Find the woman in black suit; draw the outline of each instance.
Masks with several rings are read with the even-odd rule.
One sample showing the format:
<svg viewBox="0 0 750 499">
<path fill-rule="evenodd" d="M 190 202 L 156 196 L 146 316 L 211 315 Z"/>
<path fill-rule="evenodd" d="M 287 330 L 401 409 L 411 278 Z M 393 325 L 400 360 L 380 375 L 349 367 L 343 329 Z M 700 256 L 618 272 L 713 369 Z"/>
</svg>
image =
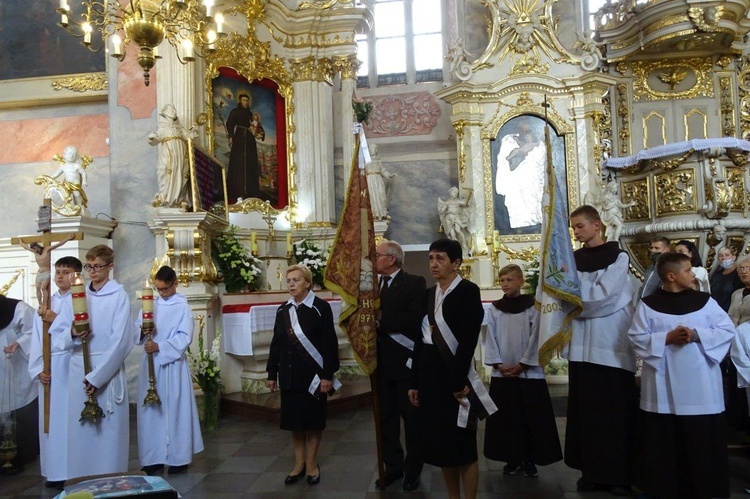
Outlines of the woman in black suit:
<svg viewBox="0 0 750 499">
<path fill-rule="evenodd" d="M 281 392 L 281 408 L 280 429 L 291 431 L 295 457 L 295 467 L 285 480 L 286 485 L 295 483 L 307 473 L 307 484 L 314 485 L 320 482 L 320 468 L 317 461 L 317 454 L 326 420 L 326 398 L 333 390 L 334 373 L 339 370 L 338 347 L 331 308 L 327 302 L 315 296 L 311 290 L 312 282 L 312 272 L 304 265 L 293 265 L 287 269 L 286 280 L 291 298 L 277 312 L 267 366 L 268 377 L 267 385 L 273 392 L 278 388 Z"/>
<path fill-rule="evenodd" d="M 461 482 L 467 499 L 475 498 L 478 484 L 477 421 L 497 410 L 473 368 L 473 359 L 484 314 L 480 292 L 476 284 L 461 278 L 458 272 L 462 262 L 461 245 L 456 240 L 443 239 L 432 243 L 429 249 L 430 270 L 438 285 L 427 290 L 428 311 L 422 323 L 422 342 L 417 358 L 417 379 L 409 393 L 410 402 L 418 407 L 422 437 L 421 448 L 425 462 L 441 468 L 450 498 L 461 498 Z"/>
</svg>

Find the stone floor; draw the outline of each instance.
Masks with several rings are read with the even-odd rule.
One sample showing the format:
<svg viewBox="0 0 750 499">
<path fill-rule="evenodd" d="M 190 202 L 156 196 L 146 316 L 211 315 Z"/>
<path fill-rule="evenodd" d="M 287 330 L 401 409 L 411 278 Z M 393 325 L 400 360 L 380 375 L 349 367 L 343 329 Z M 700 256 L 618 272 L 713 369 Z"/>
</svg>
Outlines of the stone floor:
<svg viewBox="0 0 750 499">
<path fill-rule="evenodd" d="M 447 496 L 439 469 L 427 465 L 422 475 L 422 486 L 415 492 L 403 493 L 400 481 L 381 494 L 375 488 L 376 470 L 374 426 L 371 409 L 348 410 L 329 418 L 320 451 L 321 483 L 313 488 L 303 482 L 285 487 L 283 480 L 294 464 L 290 435 L 271 423 L 253 421 L 237 416 L 222 416 L 218 430 L 205 434 L 205 450 L 196 456 L 186 474 L 173 476 L 163 474 L 164 478 L 185 498 L 262 498 L 323 497 L 332 499 L 410 497 L 442 498 Z M 503 476 L 501 469 L 504 464 L 480 458 L 479 498 L 584 498 L 593 499 L 613 497 L 606 493 L 577 493 L 574 486 L 580 474 L 561 463 L 539 468 L 539 477 Z M 54 493 L 45 487 L 36 464 L 28 467 L 24 473 L 11 477 L 0 477 L 0 498 L 19 497 L 53 497 Z M 731 456 L 732 496 L 738 498 L 750 497 L 743 492 L 744 487 L 750 485 L 750 449 L 734 449 Z M 138 470 L 135 428 L 133 423 L 130 453 L 130 471 Z M 564 436 L 564 418 L 557 417 L 560 436 Z M 483 436 L 483 428 L 480 424 L 480 443 Z"/>
</svg>

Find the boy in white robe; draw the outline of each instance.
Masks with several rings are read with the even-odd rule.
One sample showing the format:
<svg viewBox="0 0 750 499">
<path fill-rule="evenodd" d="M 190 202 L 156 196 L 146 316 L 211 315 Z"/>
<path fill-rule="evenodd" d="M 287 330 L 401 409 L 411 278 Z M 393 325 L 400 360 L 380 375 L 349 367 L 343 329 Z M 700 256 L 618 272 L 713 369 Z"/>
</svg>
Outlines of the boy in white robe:
<svg viewBox="0 0 750 499">
<path fill-rule="evenodd" d="M 640 302 L 628 335 L 639 356 L 643 359 L 636 473 L 636 485 L 648 495 L 661 498 L 704 498 L 729 496 L 729 482 L 724 415 L 724 404 L 720 363 L 726 355 L 735 336 L 735 328 L 730 318 L 710 295 L 693 289 L 694 276 L 689 257 L 680 253 L 665 253 L 657 261 L 657 270 L 664 286 Z"/>
<path fill-rule="evenodd" d="M 91 280 L 86 289 L 90 330 L 81 334 L 74 331 L 76 337 L 69 369 L 70 396 L 69 401 L 69 416 L 72 423 L 68 443 L 69 478 L 128 471 L 129 419 L 128 393 L 126 381 L 124 362 L 134 343 L 130 315 L 130 304 L 123 286 L 108 277 L 114 265 L 114 251 L 106 245 L 98 245 L 87 251 L 85 268 Z M 104 418 L 97 423 L 78 422 L 88 394 L 93 394 L 104 413 Z M 88 341 L 92 371 L 85 376 L 80 338 L 88 335 Z"/>
<path fill-rule="evenodd" d="M 539 311 L 534 307 L 535 296 L 520 294 L 524 283 L 523 272 L 519 265 L 511 264 L 502 268 L 499 273 L 500 286 L 504 294 L 502 299 L 495 301 L 486 313 L 487 331 L 484 342 L 485 364 L 493 367 L 489 394 L 498 406 L 498 411 L 487 418 L 485 429 L 484 456 L 489 459 L 506 462 L 503 473 L 511 476 L 521 471 L 528 477 L 537 477 L 537 465 L 549 465 L 563 458 L 553 409 L 543 369 L 538 362 L 538 345 Z"/>
<path fill-rule="evenodd" d="M 573 253 L 581 287 L 582 312 L 573 322 L 573 332 L 568 351 L 569 369 L 569 391 L 565 446 L 565 462 L 569 467 L 581 470 L 582 475 L 576 484 L 579 491 L 605 489 L 616 495 L 629 495 L 632 476 L 632 456 L 637 408 L 637 394 L 635 382 L 636 358 L 627 336 L 633 313 L 628 254 L 620 249 L 618 242 L 604 242 L 601 234 L 602 224 L 598 211 L 585 204 L 570 213 L 570 224 L 577 240 L 584 246 Z"/>
<path fill-rule="evenodd" d="M 138 446 L 139 460 L 143 470 L 150 476 L 163 469 L 165 464 L 169 466 L 168 474 L 184 473 L 194 454 L 204 450 L 195 399 L 193 395 L 193 384 L 185 352 L 191 343 L 193 328 L 193 314 L 185 296 L 177 292 L 177 276 L 172 268 L 164 266 L 155 274 L 154 283 L 159 295 L 154 304 L 154 327 L 151 332 L 152 342 L 146 339 L 147 329 L 143 327 L 142 310 L 137 319 L 138 343 L 144 345 L 144 353 L 138 380 L 137 418 L 138 428 Z M 145 405 L 144 401 L 149 387 L 148 360 L 149 352 L 153 357 L 156 391 L 162 403 Z"/>
<path fill-rule="evenodd" d="M 54 281 L 58 289 L 51 298 L 51 308 L 47 309 L 43 318 L 36 320 L 29 358 L 29 373 L 32 379 L 38 378 L 41 383 L 39 390 L 39 416 L 40 462 L 41 474 L 47 478 L 46 487 L 62 490 L 64 483 L 68 478 L 67 451 L 69 422 L 68 405 L 68 367 L 70 362 L 72 317 L 72 306 L 70 274 L 82 271 L 82 263 L 77 258 L 69 256 L 58 259 L 55 265 Z M 50 324 L 48 333 L 51 337 L 51 374 L 43 374 L 42 321 Z M 50 384 L 50 420 L 48 433 L 44 433 L 43 418 L 44 384 Z"/>
<path fill-rule="evenodd" d="M 37 393 L 37 382 L 31 379 L 28 372 L 28 364 L 35 313 L 34 309 L 26 303 L 0 295 L 0 343 L 3 347 L 4 355 L 0 355 L 0 384 L 5 388 L 0 396 L 0 414 L 13 411 L 16 425 L 15 432 L 17 455 L 9 462 L 10 466 L 0 468 L 0 474 L 13 475 L 22 472 L 25 465 L 35 460 L 39 452 L 38 434 Z M 10 372 L 10 380 L 5 377 Z M 0 423 L 5 423 L 4 419 Z"/>
</svg>

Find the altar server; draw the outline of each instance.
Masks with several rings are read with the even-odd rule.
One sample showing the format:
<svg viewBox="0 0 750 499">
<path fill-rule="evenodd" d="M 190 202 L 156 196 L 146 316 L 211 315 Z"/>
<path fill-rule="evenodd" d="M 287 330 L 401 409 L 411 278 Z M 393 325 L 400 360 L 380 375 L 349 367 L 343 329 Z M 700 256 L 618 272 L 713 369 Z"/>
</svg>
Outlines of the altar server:
<svg viewBox="0 0 750 499">
<path fill-rule="evenodd" d="M 524 283 L 523 272 L 519 265 L 511 264 L 502 268 L 499 273 L 500 286 L 504 294 L 502 298 L 492 303 L 492 307 L 487 310 L 487 332 L 484 342 L 485 364 L 493 367 L 489 394 L 500 410 L 487 419 L 485 430 L 484 453 L 485 458 L 507 462 L 503 470 L 504 474 L 512 475 L 522 471 L 526 477 L 537 477 L 537 465 L 548 465 L 563 459 L 552 405 L 543 369 L 538 362 L 538 334 L 533 334 L 539 327 L 539 313 L 534 305 L 535 296 L 520 294 Z"/>
<path fill-rule="evenodd" d="M 0 384 L 3 388 L 0 398 L 0 413 L 5 417 L 10 411 L 14 411 L 15 423 L 15 436 L 17 447 L 17 454 L 10 462 L 10 466 L 1 468 L 0 474 L 17 474 L 24 470 L 24 465 L 36 460 L 39 450 L 38 433 L 37 382 L 32 380 L 28 371 L 29 356 L 35 312 L 33 308 L 21 301 L 0 295 L 0 341 L 5 355 L 0 355 Z"/>
<path fill-rule="evenodd" d="M 636 368 L 636 357 L 627 336 L 633 313 L 628 254 L 620 249 L 618 242 L 604 242 L 601 233 L 602 224 L 598 211 L 590 206 L 584 205 L 571 212 L 570 223 L 576 239 L 584 245 L 574 253 L 581 288 L 582 312 L 573 323 L 573 333 L 569 348 L 569 392 L 565 447 L 565 462 L 569 467 L 581 470 L 582 476 L 577 483 L 578 491 L 605 489 L 616 495 L 629 495 L 632 476 L 632 456 L 637 406 L 637 394 L 634 376 Z"/>
<path fill-rule="evenodd" d="M 194 454 L 203 451 L 203 444 L 195 399 L 193 393 L 193 385 L 185 352 L 191 343 L 193 330 L 193 314 L 185 296 L 177 291 L 177 275 L 171 267 L 163 266 L 157 272 L 154 279 L 155 288 L 159 295 L 154 304 L 154 327 L 151 332 L 152 341 L 147 340 L 141 312 L 136 323 L 139 334 L 138 342 L 145 345 L 138 381 L 137 399 L 138 451 L 140 463 L 147 474 L 151 475 L 163 469 L 165 464 L 169 466 L 168 474 L 184 473 Z M 149 387 L 148 356 L 150 352 L 153 357 L 156 391 L 161 404 L 144 404 Z"/>
<path fill-rule="evenodd" d="M 426 463 L 440 467 L 450 498 L 461 497 L 461 483 L 466 498 L 476 497 L 478 483 L 477 420 L 494 413 L 497 409 L 474 368 L 473 361 L 484 313 L 478 286 L 470 281 L 462 279 L 458 272 L 463 260 L 461 246 L 456 240 L 442 239 L 431 243 L 429 250 L 429 265 L 431 274 L 438 284 L 427 290 L 427 313 L 422 322 L 422 342 L 417 356 L 416 377 L 409 393 L 410 401 L 419 408 L 422 453 Z"/>
<path fill-rule="evenodd" d="M 56 260 L 54 281 L 58 289 L 51 298 L 51 309 L 47 309 L 41 320 L 36 319 L 29 360 L 29 373 L 32 379 L 38 378 L 42 384 L 50 384 L 50 416 L 48 433 L 44 433 L 43 420 L 43 386 L 39 390 L 39 414 L 40 462 L 41 474 L 47 478 L 45 486 L 61 490 L 68 477 L 68 433 L 70 422 L 68 411 L 68 371 L 73 341 L 71 336 L 72 320 L 72 307 L 70 274 L 82 271 L 82 262 L 74 257 L 68 256 Z M 49 331 L 51 346 L 51 374 L 43 374 L 42 321 L 49 323 Z M 81 388 L 76 384 L 75 389 Z"/>
<path fill-rule="evenodd" d="M 83 476 L 128 471 L 129 421 L 129 405 L 124 360 L 134 345 L 129 301 L 123 286 L 108 277 L 114 265 L 114 251 L 106 245 L 96 245 L 87 252 L 85 269 L 90 277 L 90 282 L 86 289 L 90 330 L 78 336 L 74 341 L 69 372 L 70 394 L 68 411 L 72 423 L 68 443 L 69 478 Z M 104 412 L 104 418 L 98 423 L 79 421 L 88 393 L 93 394 Z M 87 336 L 92 370 L 89 374 L 85 375 L 81 343 L 82 336 Z"/>
<path fill-rule="evenodd" d="M 650 497 L 669 498 L 696 498 L 729 497 L 729 482 L 721 369 L 719 364 L 726 355 L 735 336 L 735 328 L 730 318 L 710 295 L 693 289 L 694 277 L 689 256 L 678 253 L 665 253 L 658 259 L 657 268 L 664 287 L 641 301 L 628 334 L 639 356 L 643 359 L 636 473 L 635 484 Z"/>
</svg>

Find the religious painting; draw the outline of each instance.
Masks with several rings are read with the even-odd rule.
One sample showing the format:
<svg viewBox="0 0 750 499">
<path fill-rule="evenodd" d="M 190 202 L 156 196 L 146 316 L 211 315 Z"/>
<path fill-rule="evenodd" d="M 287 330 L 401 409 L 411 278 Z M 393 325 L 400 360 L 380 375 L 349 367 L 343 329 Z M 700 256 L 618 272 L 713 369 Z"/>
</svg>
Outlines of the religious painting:
<svg viewBox="0 0 750 499">
<path fill-rule="evenodd" d="M 512 235 L 541 234 L 542 213 L 541 207 L 544 186 L 547 151 L 545 143 L 545 120 L 537 115 L 523 114 L 510 119 L 504 123 L 491 143 L 491 160 L 494 218 L 494 226 L 501 236 Z M 551 125 L 550 132 L 552 155 L 558 185 L 567 208 L 566 156 L 565 139 Z"/>
<path fill-rule="evenodd" d="M 59 5 L 59 0 L 37 0 L 28 2 L 20 1 L 0 1 L 0 80 L 8 80 L 105 71 L 105 55 L 103 51 L 93 53 L 85 48 L 80 42 L 80 38 L 76 38 L 57 25 L 61 16 L 54 11 Z M 72 19 L 79 19 L 84 7 L 70 1 Z"/>
<path fill-rule="evenodd" d="M 277 83 L 267 78 L 250 81 L 232 68 L 221 66 L 218 70 L 219 75 L 211 80 L 212 104 L 213 155 L 226 165 L 226 196 L 230 205 L 252 198 L 267 201 L 275 208 L 284 208 L 287 204 L 287 157 L 286 104 Z"/>
</svg>

